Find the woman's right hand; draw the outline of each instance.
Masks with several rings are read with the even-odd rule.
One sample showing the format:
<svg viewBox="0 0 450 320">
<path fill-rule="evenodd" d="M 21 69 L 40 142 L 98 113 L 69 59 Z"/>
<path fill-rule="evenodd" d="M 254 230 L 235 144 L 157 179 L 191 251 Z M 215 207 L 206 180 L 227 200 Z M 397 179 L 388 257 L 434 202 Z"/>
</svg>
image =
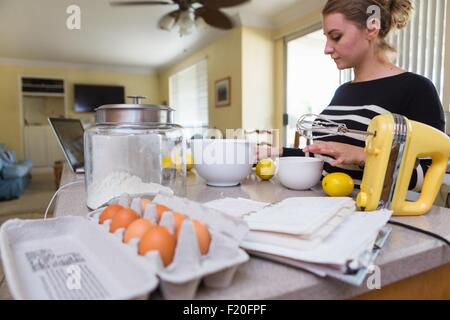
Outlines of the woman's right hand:
<svg viewBox="0 0 450 320">
<path fill-rule="evenodd" d="M 281 156 L 282 156 L 283 148 L 277 148 L 265 145 L 259 145 L 261 146 L 257 146 L 256 152 L 258 161 L 264 159 L 271 158 L 275 158 Z"/>
<path fill-rule="evenodd" d="M 303 149 L 304 153 L 309 152 L 316 154 L 328 155 L 335 158 L 335 160 L 331 162 L 331 166 L 337 166 L 342 164 L 347 165 L 357 165 L 362 166 L 366 160 L 366 156 L 364 148 L 348 144 L 333 142 L 318 141 L 318 142 L 308 146 Z"/>
</svg>

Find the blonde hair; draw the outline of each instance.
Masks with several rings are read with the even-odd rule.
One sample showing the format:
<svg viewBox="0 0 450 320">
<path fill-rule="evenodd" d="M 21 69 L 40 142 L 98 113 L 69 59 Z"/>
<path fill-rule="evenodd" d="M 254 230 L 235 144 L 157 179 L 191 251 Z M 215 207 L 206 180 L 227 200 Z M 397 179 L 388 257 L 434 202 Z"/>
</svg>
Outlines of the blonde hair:
<svg viewBox="0 0 450 320">
<path fill-rule="evenodd" d="M 407 26 L 413 10 L 413 5 L 411 0 L 328 0 L 322 11 L 322 15 L 325 16 L 332 13 L 340 13 L 344 15 L 346 19 L 354 23 L 361 28 L 367 28 L 367 21 L 371 15 L 366 12 L 370 6 L 378 6 L 380 9 L 380 28 L 377 47 L 383 52 L 396 52 L 396 49 L 389 44 L 386 39 L 389 34 L 393 31 L 399 30 Z"/>
</svg>

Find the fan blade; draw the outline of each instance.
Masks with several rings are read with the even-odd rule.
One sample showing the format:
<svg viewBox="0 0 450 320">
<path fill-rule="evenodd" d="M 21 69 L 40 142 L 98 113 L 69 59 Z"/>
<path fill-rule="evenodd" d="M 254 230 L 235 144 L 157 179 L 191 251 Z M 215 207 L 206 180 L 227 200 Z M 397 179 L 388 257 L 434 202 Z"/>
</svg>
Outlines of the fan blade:
<svg viewBox="0 0 450 320">
<path fill-rule="evenodd" d="M 195 15 L 200 17 L 204 19 L 206 23 L 214 27 L 222 29 L 232 29 L 233 27 L 233 22 L 226 15 L 219 11 L 218 10 L 206 7 L 201 7 L 195 10 Z"/>
<path fill-rule="evenodd" d="M 115 2 L 110 2 L 110 5 L 113 6 L 130 6 L 149 5 L 162 5 L 175 4 L 174 2 L 164 1 L 119 1 Z"/>
<path fill-rule="evenodd" d="M 200 0 L 197 2 L 201 3 L 205 6 L 211 8 L 222 8 L 235 6 L 243 4 L 250 1 L 251 0 Z"/>
<path fill-rule="evenodd" d="M 162 17 L 160 19 L 158 23 L 158 24 L 161 29 L 170 31 L 175 25 L 178 21 L 179 17 L 181 13 L 181 10 L 178 9 L 171 12 L 170 12 Z M 168 22 L 169 17 L 172 17 L 173 19 L 172 21 Z"/>
</svg>

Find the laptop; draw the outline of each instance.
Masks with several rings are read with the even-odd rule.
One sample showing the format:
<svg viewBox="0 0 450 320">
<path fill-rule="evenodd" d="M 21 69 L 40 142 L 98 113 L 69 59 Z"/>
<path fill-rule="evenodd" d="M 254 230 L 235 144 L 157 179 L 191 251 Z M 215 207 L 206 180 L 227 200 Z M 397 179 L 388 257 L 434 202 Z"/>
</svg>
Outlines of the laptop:
<svg viewBox="0 0 450 320">
<path fill-rule="evenodd" d="M 74 173 L 80 174 L 84 173 L 84 129 L 80 119 L 54 118 L 48 118 L 49 123 L 53 130 L 58 140 L 67 161 L 70 167 Z"/>
</svg>

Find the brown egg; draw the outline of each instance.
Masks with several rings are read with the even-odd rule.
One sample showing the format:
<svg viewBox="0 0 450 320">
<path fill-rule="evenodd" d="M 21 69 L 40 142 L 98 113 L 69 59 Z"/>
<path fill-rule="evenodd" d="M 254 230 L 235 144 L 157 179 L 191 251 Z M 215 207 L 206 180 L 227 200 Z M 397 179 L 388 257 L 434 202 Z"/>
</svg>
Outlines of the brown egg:
<svg viewBox="0 0 450 320">
<path fill-rule="evenodd" d="M 208 253 L 211 240 L 211 236 L 208 229 L 206 225 L 196 220 L 192 220 L 196 233 L 200 251 L 202 255 L 206 255 Z"/>
<path fill-rule="evenodd" d="M 99 224 L 103 224 L 106 220 L 111 219 L 113 218 L 115 214 L 123 208 L 121 205 L 115 204 L 111 204 L 113 205 L 110 205 L 103 210 L 99 218 Z"/>
<path fill-rule="evenodd" d="M 162 214 L 166 211 L 170 211 L 170 210 L 167 206 L 159 204 L 156 204 L 156 210 L 158 222 L 161 220 L 162 216 Z"/>
<path fill-rule="evenodd" d="M 173 214 L 174 219 L 175 223 L 175 232 L 178 236 L 178 232 L 183 222 L 186 218 L 185 216 L 178 212 L 174 211 Z"/>
<path fill-rule="evenodd" d="M 142 199 L 141 202 L 141 208 L 142 212 L 144 212 L 146 207 L 151 203 L 151 200 L 147 199 Z"/>
<path fill-rule="evenodd" d="M 166 227 L 160 226 L 154 226 L 149 229 L 144 235 L 141 240 L 139 244 L 139 254 L 144 255 L 148 252 L 154 250 L 158 250 L 165 267 L 171 264 L 174 256 L 176 245 L 176 238 Z"/>
<path fill-rule="evenodd" d="M 134 210 L 127 208 L 123 208 L 115 214 L 112 220 L 110 227 L 110 232 L 115 232 L 117 229 L 124 228 L 128 227 L 132 222 L 140 217 Z"/>
<path fill-rule="evenodd" d="M 128 243 L 131 239 L 136 238 L 140 240 L 145 233 L 154 225 L 151 221 L 147 219 L 142 218 L 140 219 L 134 220 L 127 228 L 124 234 L 123 242 Z"/>
</svg>

